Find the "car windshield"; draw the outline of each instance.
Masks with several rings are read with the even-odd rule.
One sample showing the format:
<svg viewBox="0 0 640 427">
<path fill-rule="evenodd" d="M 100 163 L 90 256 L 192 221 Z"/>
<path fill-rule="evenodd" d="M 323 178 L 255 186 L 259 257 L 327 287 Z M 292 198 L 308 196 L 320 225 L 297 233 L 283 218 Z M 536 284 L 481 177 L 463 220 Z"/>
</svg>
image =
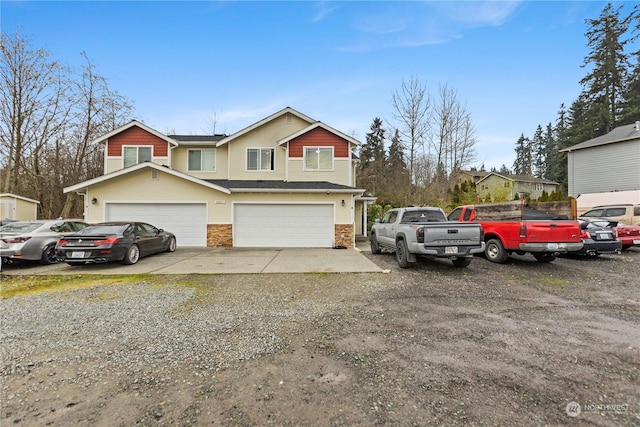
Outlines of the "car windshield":
<svg viewBox="0 0 640 427">
<path fill-rule="evenodd" d="M 81 235 L 108 235 L 121 234 L 130 224 L 118 224 L 116 225 L 99 225 L 89 226 L 77 232 L 76 234 Z"/>
<path fill-rule="evenodd" d="M 31 232 L 35 230 L 43 225 L 42 223 L 32 222 L 13 222 L 0 227 L 0 232 L 11 233 L 26 233 Z"/>
</svg>

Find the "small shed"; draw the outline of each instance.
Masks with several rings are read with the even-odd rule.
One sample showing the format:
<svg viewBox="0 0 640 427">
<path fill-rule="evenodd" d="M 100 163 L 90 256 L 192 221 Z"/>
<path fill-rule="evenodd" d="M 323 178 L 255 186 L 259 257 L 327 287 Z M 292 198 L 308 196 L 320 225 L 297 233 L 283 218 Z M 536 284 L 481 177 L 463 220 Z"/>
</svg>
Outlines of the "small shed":
<svg viewBox="0 0 640 427">
<path fill-rule="evenodd" d="M 41 202 L 29 198 L 9 193 L 2 193 L 0 196 L 0 220 L 8 219 L 9 220 L 33 220 L 37 219 L 38 206 Z"/>
</svg>

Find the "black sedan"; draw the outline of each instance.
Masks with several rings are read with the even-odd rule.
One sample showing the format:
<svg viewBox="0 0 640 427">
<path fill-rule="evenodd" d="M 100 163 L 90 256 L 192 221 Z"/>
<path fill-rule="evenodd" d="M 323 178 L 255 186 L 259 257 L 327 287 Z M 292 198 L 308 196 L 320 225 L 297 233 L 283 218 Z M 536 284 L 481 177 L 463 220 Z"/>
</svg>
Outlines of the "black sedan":
<svg viewBox="0 0 640 427">
<path fill-rule="evenodd" d="M 56 247 L 56 255 L 60 261 L 65 262 L 70 265 L 76 265 L 92 263 L 102 263 L 114 261 L 120 261 L 124 264 L 134 264 L 142 257 L 161 252 L 173 252 L 176 248 L 176 239 L 173 234 L 146 223 L 138 222 L 108 222 L 89 226 L 78 232 L 58 240 Z"/>
<path fill-rule="evenodd" d="M 617 237 L 617 233 L 615 227 L 618 224 L 615 222 L 611 222 L 605 219 L 582 218 L 578 218 L 581 230 L 581 236 L 584 246 L 577 254 L 596 257 L 602 254 L 609 254 L 620 253 L 622 249 L 622 243 Z"/>
</svg>

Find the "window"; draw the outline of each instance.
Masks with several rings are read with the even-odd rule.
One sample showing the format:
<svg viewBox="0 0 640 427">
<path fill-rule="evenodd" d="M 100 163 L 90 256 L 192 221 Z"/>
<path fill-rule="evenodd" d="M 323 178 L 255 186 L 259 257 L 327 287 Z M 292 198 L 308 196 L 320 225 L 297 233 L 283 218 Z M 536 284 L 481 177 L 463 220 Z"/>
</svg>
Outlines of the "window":
<svg viewBox="0 0 640 427">
<path fill-rule="evenodd" d="M 216 154 L 215 150 L 188 150 L 188 171 L 215 171 Z"/>
<path fill-rule="evenodd" d="M 128 167 L 144 162 L 152 160 L 152 147 L 134 146 L 127 146 L 123 147 L 124 167 Z"/>
<path fill-rule="evenodd" d="M 610 217 L 620 216 L 624 216 L 626 213 L 626 209 L 624 208 L 609 208 L 603 216 Z"/>
<path fill-rule="evenodd" d="M 252 171 L 274 171 L 274 148 L 251 148 L 247 150 L 247 170 Z"/>
<path fill-rule="evenodd" d="M 333 170 L 333 147 L 305 147 L 305 153 L 304 151 L 305 160 L 304 164 L 306 170 Z"/>
<path fill-rule="evenodd" d="M 504 187 L 507 188 L 511 187 L 510 186 L 510 182 L 509 181 L 505 181 L 504 183 Z"/>
</svg>

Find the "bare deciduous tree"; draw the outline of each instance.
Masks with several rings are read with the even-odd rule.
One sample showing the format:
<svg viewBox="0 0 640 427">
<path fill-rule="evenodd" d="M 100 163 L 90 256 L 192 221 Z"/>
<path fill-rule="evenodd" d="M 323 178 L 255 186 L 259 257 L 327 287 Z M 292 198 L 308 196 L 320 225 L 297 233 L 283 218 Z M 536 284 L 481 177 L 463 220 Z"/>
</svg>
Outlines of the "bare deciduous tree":
<svg viewBox="0 0 640 427">
<path fill-rule="evenodd" d="M 399 130 L 408 152 L 409 168 L 409 174 L 415 184 L 414 168 L 419 149 L 423 147 L 430 127 L 430 120 L 431 100 L 425 86 L 421 84 L 417 77 L 413 76 L 407 81 L 403 80 L 400 90 L 393 93 L 391 102 L 393 110 L 392 115 L 395 120 L 400 123 Z"/>
<path fill-rule="evenodd" d="M 102 174 L 103 158 L 102 147 L 89 144 L 94 138 L 122 124 L 131 117 L 132 108 L 127 99 L 110 89 L 106 79 L 96 74 L 95 67 L 83 52 L 86 64 L 77 74 L 70 68 L 50 59 L 50 54 L 42 49 L 32 49 L 26 39 L 17 33 L 12 37 L 2 33 L 1 39 L 0 90 L 0 136 L 2 140 L 0 147 L 0 165 L 1 191 L 14 193 L 40 201 L 40 217 L 75 216 L 82 215 L 82 204 L 73 205 L 74 195 L 63 196 L 64 187 Z"/>
</svg>

